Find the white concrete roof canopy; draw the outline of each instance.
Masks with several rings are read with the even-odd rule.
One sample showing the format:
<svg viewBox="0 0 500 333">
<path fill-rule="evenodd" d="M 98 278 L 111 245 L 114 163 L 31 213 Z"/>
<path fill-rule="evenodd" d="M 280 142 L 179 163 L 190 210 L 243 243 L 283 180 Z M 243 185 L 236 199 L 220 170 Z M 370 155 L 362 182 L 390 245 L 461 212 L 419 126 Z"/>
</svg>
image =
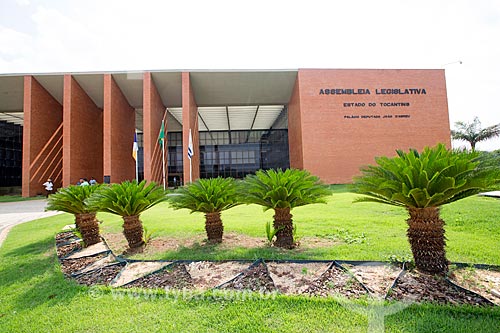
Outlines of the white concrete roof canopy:
<svg viewBox="0 0 500 333">
<path fill-rule="evenodd" d="M 297 70 L 191 70 L 190 74 L 191 84 L 199 110 L 199 114 L 205 122 L 200 121 L 200 130 L 233 130 L 269 128 L 290 99 L 297 75 Z M 50 73 L 28 74 L 11 74 L 0 75 L 0 119 L 22 125 L 24 75 L 32 75 L 52 96 L 62 104 L 63 98 L 64 73 Z M 104 95 L 103 88 L 104 74 L 111 74 L 132 107 L 136 109 L 136 127 L 142 131 L 143 85 L 143 71 L 132 71 L 128 72 L 104 72 L 70 73 L 95 103 L 102 109 Z M 170 130 L 178 130 L 182 121 L 182 70 L 161 70 L 151 72 L 153 80 L 165 106 L 169 110 Z"/>
</svg>

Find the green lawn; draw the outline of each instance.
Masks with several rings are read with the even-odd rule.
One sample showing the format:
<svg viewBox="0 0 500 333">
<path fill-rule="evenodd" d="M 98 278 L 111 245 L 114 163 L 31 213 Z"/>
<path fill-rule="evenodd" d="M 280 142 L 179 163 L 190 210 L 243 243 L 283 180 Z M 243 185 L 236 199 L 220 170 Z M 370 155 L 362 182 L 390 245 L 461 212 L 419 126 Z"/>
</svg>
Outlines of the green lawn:
<svg viewBox="0 0 500 333">
<path fill-rule="evenodd" d="M 349 310 L 333 299 L 278 296 L 273 299 L 233 299 L 212 294 L 192 299 L 186 298 L 174 299 L 171 294 L 162 293 L 135 295 L 119 293 L 105 288 L 87 288 L 65 279 L 60 271 L 54 248 L 54 236 L 64 224 L 73 223 L 72 215 L 63 214 L 19 225 L 13 228 L 0 250 L 0 332 L 7 332 L 278 332 L 367 332 L 367 318 Z M 340 240 L 336 247 L 302 251 L 277 251 L 271 248 L 243 249 L 228 253 L 215 247 L 199 247 L 158 254 L 162 258 L 219 259 L 223 258 L 252 259 L 256 257 L 377 260 L 384 260 L 391 254 L 410 255 L 405 233 L 405 210 L 396 208 L 366 203 L 351 204 L 355 195 L 336 189 L 328 204 L 298 208 L 293 212 L 299 236 L 333 237 Z M 500 201 L 490 198 L 472 197 L 442 208 L 442 215 L 447 223 L 448 257 L 453 261 L 459 261 L 500 265 L 498 216 L 500 216 Z M 410 306 L 404 310 L 386 318 L 386 332 L 499 332 L 500 312 L 498 307 L 491 309 L 462 306 L 442 306 L 424 304 Z M 169 237 L 187 237 L 204 233 L 203 215 L 171 210 L 165 203 L 142 215 L 144 224 L 158 236 Z M 272 212 L 263 213 L 259 206 L 240 206 L 222 214 L 226 232 L 238 232 L 265 238 L 264 223 L 272 218 Z M 99 214 L 104 231 L 117 232 L 121 231 L 121 222 L 119 218 L 106 214 Z"/>
<path fill-rule="evenodd" d="M 318 204 L 296 208 L 292 211 L 299 238 L 309 236 L 322 237 L 342 241 L 339 245 L 334 247 L 295 251 L 285 251 L 267 247 L 255 249 L 239 248 L 228 253 L 215 247 L 193 247 L 156 255 L 153 259 L 238 259 L 275 258 L 317 259 L 386 260 L 391 254 L 405 257 L 412 256 L 406 237 L 406 211 L 402 208 L 372 203 L 351 203 L 357 195 L 350 193 L 342 192 L 333 194 L 329 199 L 328 204 Z M 447 224 L 448 257 L 451 261 L 483 263 L 500 265 L 498 216 L 500 216 L 500 200 L 482 197 L 474 197 L 443 207 L 442 215 Z M 204 234 L 204 215 L 200 213 L 190 214 L 188 210 L 171 210 L 166 202 L 142 214 L 142 220 L 147 229 L 153 232 L 153 236 L 184 237 L 188 238 L 194 235 Z M 226 232 L 236 232 L 266 239 L 265 223 L 272 220 L 273 211 L 264 212 L 260 206 L 251 205 L 236 207 L 221 214 Z M 98 219 L 103 221 L 102 228 L 104 232 L 121 232 L 122 218 L 108 214 L 99 214 Z"/>
</svg>

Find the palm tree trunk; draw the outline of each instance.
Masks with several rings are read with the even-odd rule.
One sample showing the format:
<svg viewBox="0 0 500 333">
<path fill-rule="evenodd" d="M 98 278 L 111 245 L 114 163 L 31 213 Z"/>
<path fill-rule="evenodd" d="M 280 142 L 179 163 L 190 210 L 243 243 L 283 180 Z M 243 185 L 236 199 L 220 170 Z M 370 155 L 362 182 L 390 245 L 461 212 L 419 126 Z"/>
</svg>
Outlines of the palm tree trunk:
<svg viewBox="0 0 500 333">
<path fill-rule="evenodd" d="M 136 248 L 141 246 L 144 244 L 143 237 L 143 228 L 142 223 L 140 220 L 139 215 L 134 215 L 132 216 L 123 216 L 124 223 L 123 226 L 123 232 L 126 239 L 130 248 Z"/>
<path fill-rule="evenodd" d="M 80 231 L 81 225 L 81 215 L 83 214 L 74 214 L 75 218 L 75 225 L 78 232 L 82 232 Z"/>
<path fill-rule="evenodd" d="M 99 227 L 95 212 L 91 213 L 75 214 L 75 222 L 80 233 L 81 233 L 85 246 L 89 246 L 100 242 L 101 240 L 99 232 Z"/>
<path fill-rule="evenodd" d="M 448 262 L 445 251 L 445 240 L 444 221 L 439 217 L 439 207 L 429 207 L 425 208 L 408 208 L 410 217 L 407 221 L 409 227 L 407 233 L 415 262 L 416 268 L 424 272 L 443 275 L 447 273 L 448 269 Z"/>
<path fill-rule="evenodd" d="M 293 227 L 292 214 L 290 214 L 290 208 L 275 208 L 274 211 L 275 211 L 274 220 L 273 226 L 275 230 L 278 230 L 276 234 L 276 239 L 274 243 L 275 246 L 283 248 L 291 249 L 295 247 L 295 244 L 293 238 Z"/>
<path fill-rule="evenodd" d="M 221 218 L 221 212 L 213 212 L 211 213 L 206 213 L 205 216 L 206 222 L 205 227 L 208 239 L 209 242 L 214 243 L 221 243 L 223 234 L 223 226 Z"/>
</svg>

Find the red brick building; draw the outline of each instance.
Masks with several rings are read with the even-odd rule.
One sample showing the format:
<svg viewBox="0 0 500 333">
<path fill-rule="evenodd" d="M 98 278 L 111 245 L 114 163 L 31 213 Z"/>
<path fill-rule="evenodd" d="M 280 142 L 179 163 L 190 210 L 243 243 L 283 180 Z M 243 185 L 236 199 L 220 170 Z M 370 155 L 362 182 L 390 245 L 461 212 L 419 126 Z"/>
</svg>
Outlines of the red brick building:
<svg viewBox="0 0 500 333">
<path fill-rule="evenodd" d="M 362 165 L 373 163 L 376 156 L 394 155 L 396 149 L 421 148 L 441 142 L 450 146 L 450 131 L 444 70 L 301 69 L 295 70 L 233 71 L 174 71 L 9 75 L 0 75 L 0 121 L 23 124 L 22 163 L 22 192 L 25 197 L 42 192 L 41 183 L 51 176 L 58 187 L 76 183 L 80 177 L 94 177 L 99 181 L 117 182 L 135 178 L 135 161 L 132 156 L 134 132 L 139 133 L 140 156 L 139 161 L 140 177 L 161 183 L 163 179 L 163 159 L 167 181 L 187 182 L 190 178 L 190 160 L 186 154 L 191 130 L 194 154 L 191 161 L 191 178 L 222 176 L 242 177 L 260 168 L 281 167 L 305 168 L 328 183 L 349 183 Z M 165 122 L 165 159 L 158 139 L 163 118 Z"/>
</svg>

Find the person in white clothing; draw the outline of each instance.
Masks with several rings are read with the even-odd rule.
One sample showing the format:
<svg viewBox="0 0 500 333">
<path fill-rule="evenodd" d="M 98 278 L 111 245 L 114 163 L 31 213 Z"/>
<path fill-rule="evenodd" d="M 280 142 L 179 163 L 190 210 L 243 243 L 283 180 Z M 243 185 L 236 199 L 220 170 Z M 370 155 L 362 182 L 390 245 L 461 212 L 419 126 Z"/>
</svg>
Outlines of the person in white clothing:
<svg viewBox="0 0 500 333">
<path fill-rule="evenodd" d="M 51 193 L 52 195 L 53 189 L 53 183 L 51 179 L 52 178 L 48 178 L 46 182 L 42 184 L 45 188 L 46 193 L 46 197 L 48 197 Z"/>
</svg>

